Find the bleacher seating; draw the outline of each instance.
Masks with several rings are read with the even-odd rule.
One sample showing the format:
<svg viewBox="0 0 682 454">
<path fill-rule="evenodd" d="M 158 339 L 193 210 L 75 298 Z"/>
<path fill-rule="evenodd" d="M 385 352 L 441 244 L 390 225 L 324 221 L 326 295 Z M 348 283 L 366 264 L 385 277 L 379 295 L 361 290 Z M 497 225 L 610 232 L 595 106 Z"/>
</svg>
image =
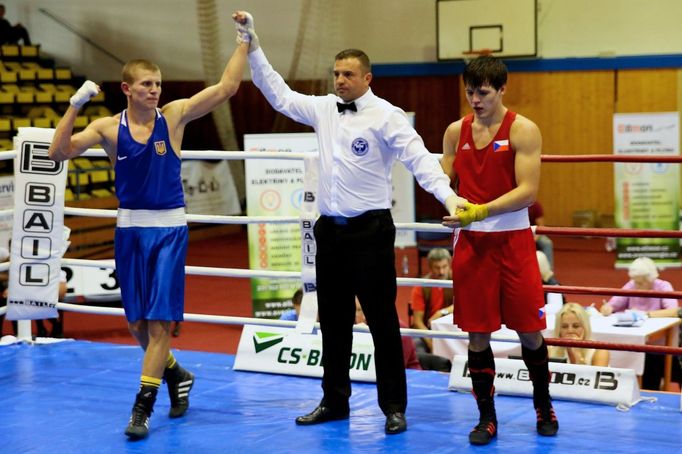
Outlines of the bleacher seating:
<svg viewBox="0 0 682 454">
<path fill-rule="evenodd" d="M 54 128 L 67 108 L 70 98 L 82 82 L 81 78 L 74 78 L 70 68 L 56 66 L 53 61 L 40 57 L 40 46 L 2 45 L 0 49 L 0 151 L 13 149 L 13 138 L 21 127 L 35 127 Z M 68 188 L 66 193 L 67 201 L 87 200 L 92 198 L 113 196 L 113 170 L 108 159 L 93 159 L 77 158 L 69 162 Z M 103 104 L 105 97 L 104 93 L 100 93 L 91 100 L 81 114 L 75 120 L 74 131 L 83 130 L 93 119 L 113 115 Z"/>
</svg>

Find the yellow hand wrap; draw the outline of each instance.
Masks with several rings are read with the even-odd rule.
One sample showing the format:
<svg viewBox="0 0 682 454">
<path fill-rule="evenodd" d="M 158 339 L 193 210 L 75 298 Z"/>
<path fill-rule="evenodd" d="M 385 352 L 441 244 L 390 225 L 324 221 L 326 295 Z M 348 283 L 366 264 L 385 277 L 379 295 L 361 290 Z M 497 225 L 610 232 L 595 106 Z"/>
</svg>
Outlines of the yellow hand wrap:
<svg viewBox="0 0 682 454">
<path fill-rule="evenodd" d="M 468 225 L 475 221 L 479 221 L 485 219 L 488 215 L 488 210 L 487 205 L 482 205 L 466 202 L 465 207 L 457 210 L 456 215 L 458 216 L 460 225 L 463 227 Z"/>
</svg>

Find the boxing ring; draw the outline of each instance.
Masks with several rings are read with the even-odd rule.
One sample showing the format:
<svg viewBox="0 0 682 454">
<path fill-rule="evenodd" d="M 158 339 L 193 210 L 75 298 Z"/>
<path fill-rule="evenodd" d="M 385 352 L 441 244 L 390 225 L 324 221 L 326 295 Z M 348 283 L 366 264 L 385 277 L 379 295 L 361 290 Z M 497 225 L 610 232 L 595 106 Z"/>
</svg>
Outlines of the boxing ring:
<svg viewBox="0 0 682 454">
<path fill-rule="evenodd" d="M 20 343 L 0 346 L 0 375 L 4 393 L 0 398 L 4 417 L 3 452 L 165 452 L 191 450 L 211 452 L 411 452 L 419 450 L 454 452 L 482 449 L 469 445 L 468 436 L 478 414 L 472 396 L 448 391 L 448 374 L 408 370 L 408 431 L 398 436 L 386 436 L 383 431 L 384 416 L 376 404 L 376 385 L 354 382 L 350 419 L 308 427 L 295 426 L 294 419 L 314 407 L 321 396 L 320 379 L 235 371 L 233 355 L 186 351 L 174 353 L 182 365 L 196 374 L 198 380 L 191 394 L 191 407 L 184 419 L 167 418 L 168 399 L 160 393 L 148 439 L 131 442 L 122 433 L 138 383 L 142 357 L 139 347 L 73 340 L 33 342 L 19 331 Z M 535 431 L 535 416 L 529 398 L 499 395 L 496 399 L 500 436 L 486 448 L 493 451 L 579 452 L 620 449 L 639 452 L 676 452 L 682 438 L 682 419 L 679 393 L 642 393 L 656 401 L 641 403 L 627 412 L 617 412 L 613 406 L 558 400 L 554 402 L 561 428 L 557 437 L 541 437 Z M 628 229 L 594 229 L 537 227 L 537 234 L 592 236 L 641 236 L 682 238 L 682 232 Z M 292 272 L 187 266 L 186 274 L 230 278 L 301 278 L 301 272 Z M 182 159 L 303 159 L 303 153 L 185 151 Z M 184 321 L 233 325 L 256 324 L 261 326 L 294 327 L 297 322 L 187 313 Z M 256 223 L 299 223 L 299 217 L 262 217 L 187 215 L 187 223 L 243 224 Z M 656 292 L 588 287 L 546 286 L 545 291 L 572 294 L 663 296 Z M 589 341 L 571 341 L 571 345 L 625 350 L 681 354 L 682 349 L 666 346 L 641 346 Z M 123 316 L 123 309 L 59 303 L 57 309 L 82 313 Z M 465 333 L 403 329 L 404 336 L 465 339 Z M 116 211 L 65 207 L 65 215 L 116 218 Z M 398 277 L 398 286 L 447 287 L 448 281 Z M 113 260 L 62 259 L 62 265 L 115 268 Z M 396 223 L 397 230 L 441 231 L 449 229 L 434 224 Z M 638 160 L 638 156 L 589 155 L 582 160 Z M 543 156 L 543 161 L 577 160 L 575 156 Z M 518 342 L 518 338 L 493 336 L 493 341 Z M 84 156 L 102 157 L 104 152 L 90 149 Z M 548 339 L 548 345 L 566 345 L 566 340 Z M 682 299 L 682 292 L 669 292 L 664 296 Z M 0 159 L 13 159 L 15 152 L 4 152 Z M 682 158 L 661 158 L 667 162 L 682 162 Z M 357 332 L 368 332 L 367 327 L 355 326 Z M 0 264 L 0 271 L 7 271 L 9 263 Z"/>
</svg>

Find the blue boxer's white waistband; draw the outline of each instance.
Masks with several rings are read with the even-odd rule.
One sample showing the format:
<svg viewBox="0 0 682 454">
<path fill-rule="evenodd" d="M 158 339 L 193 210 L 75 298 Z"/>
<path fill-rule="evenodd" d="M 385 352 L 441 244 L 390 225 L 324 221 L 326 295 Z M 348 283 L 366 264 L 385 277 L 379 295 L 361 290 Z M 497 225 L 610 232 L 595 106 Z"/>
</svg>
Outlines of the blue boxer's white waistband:
<svg viewBox="0 0 682 454">
<path fill-rule="evenodd" d="M 117 221 L 117 227 L 125 228 L 128 227 L 170 227 L 183 226 L 187 225 L 186 216 L 184 207 L 162 210 L 134 210 L 122 208 L 118 208 Z"/>
</svg>

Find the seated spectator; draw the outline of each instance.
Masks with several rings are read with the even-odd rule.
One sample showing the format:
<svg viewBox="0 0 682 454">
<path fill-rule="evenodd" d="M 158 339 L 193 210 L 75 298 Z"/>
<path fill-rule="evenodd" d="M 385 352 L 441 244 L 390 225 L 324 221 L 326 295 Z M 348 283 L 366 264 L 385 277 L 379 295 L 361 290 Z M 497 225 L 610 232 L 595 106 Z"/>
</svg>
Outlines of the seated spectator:
<svg viewBox="0 0 682 454">
<path fill-rule="evenodd" d="M 629 267 L 629 275 L 630 279 L 622 288 L 628 290 L 636 289 L 640 290 L 673 291 L 673 288 L 670 282 L 658 278 L 659 274 L 656 265 L 653 260 L 647 257 L 641 257 L 634 260 Z M 678 303 L 676 299 L 670 298 L 631 296 L 614 296 L 606 303 L 601 306 L 600 310 L 603 315 L 609 315 L 614 312 L 626 311 L 627 309 L 645 312 L 663 309 L 678 308 Z"/>
<path fill-rule="evenodd" d="M 408 336 L 401 336 L 404 361 L 405 368 L 421 370 L 422 368 L 420 364 L 412 338 Z M 366 325 L 366 320 L 361 306 L 356 296 L 355 302 L 356 306 L 355 319 L 355 324 L 362 324 Z M 407 325 L 402 320 L 398 320 L 401 328 L 407 328 Z"/>
<path fill-rule="evenodd" d="M 547 235 L 534 235 L 537 250 L 542 251 L 546 256 L 551 268 L 554 269 L 553 254 L 553 242 Z M 528 208 L 529 218 L 531 226 L 545 226 L 544 215 L 544 211 L 541 204 L 537 201 Z"/>
<path fill-rule="evenodd" d="M 639 257 L 632 262 L 629 267 L 629 275 L 630 279 L 622 288 L 628 290 L 636 289 L 640 290 L 673 291 L 672 283 L 658 278 L 659 274 L 655 263 L 649 257 Z M 667 298 L 639 296 L 614 296 L 606 303 L 601 306 L 600 311 L 603 315 L 609 315 L 615 312 L 620 312 L 628 309 L 637 311 L 648 312 L 664 309 L 678 309 L 678 300 L 671 298 Z M 642 389 L 659 390 L 664 367 L 664 356 L 648 353 L 645 356 L 644 372 L 642 376 Z"/>
<path fill-rule="evenodd" d="M 556 315 L 556 319 L 554 333 L 554 337 L 563 339 L 582 340 L 591 340 L 591 324 L 589 315 L 581 305 L 574 303 L 568 303 L 563 305 L 561 309 Z M 562 347 L 550 346 L 548 350 L 550 358 L 566 359 L 569 364 L 580 364 L 598 366 L 608 366 L 610 354 L 607 350 L 599 350 L 588 348 Z"/>
<path fill-rule="evenodd" d="M 19 23 L 12 25 L 8 20 L 4 18 L 5 14 L 5 6 L 0 3 L 0 44 L 17 44 L 20 39 L 24 45 L 31 45 L 31 41 L 27 29 Z"/>
<path fill-rule="evenodd" d="M 561 285 L 555 277 L 546 255 L 541 251 L 536 251 L 537 258 L 543 285 Z M 549 303 L 548 302 L 548 292 L 544 292 L 545 304 Z M 565 295 L 562 294 L 563 304 L 566 304 L 566 300 Z"/>
<path fill-rule="evenodd" d="M 411 296 L 412 317 L 411 328 L 429 330 L 431 321 L 453 312 L 453 298 L 452 288 L 432 287 L 414 287 Z M 423 277 L 427 279 L 434 279 L 451 280 L 451 256 L 448 250 L 441 248 L 435 248 L 428 252 L 427 259 L 430 272 Z M 418 349 L 427 352 L 432 352 L 432 338 L 421 338 L 416 340 Z"/>
<path fill-rule="evenodd" d="M 280 320 L 297 321 L 300 313 L 302 300 L 303 296 L 303 288 L 298 288 L 292 297 L 292 301 L 294 308 L 283 312 L 280 316 Z"/>
</svg>

